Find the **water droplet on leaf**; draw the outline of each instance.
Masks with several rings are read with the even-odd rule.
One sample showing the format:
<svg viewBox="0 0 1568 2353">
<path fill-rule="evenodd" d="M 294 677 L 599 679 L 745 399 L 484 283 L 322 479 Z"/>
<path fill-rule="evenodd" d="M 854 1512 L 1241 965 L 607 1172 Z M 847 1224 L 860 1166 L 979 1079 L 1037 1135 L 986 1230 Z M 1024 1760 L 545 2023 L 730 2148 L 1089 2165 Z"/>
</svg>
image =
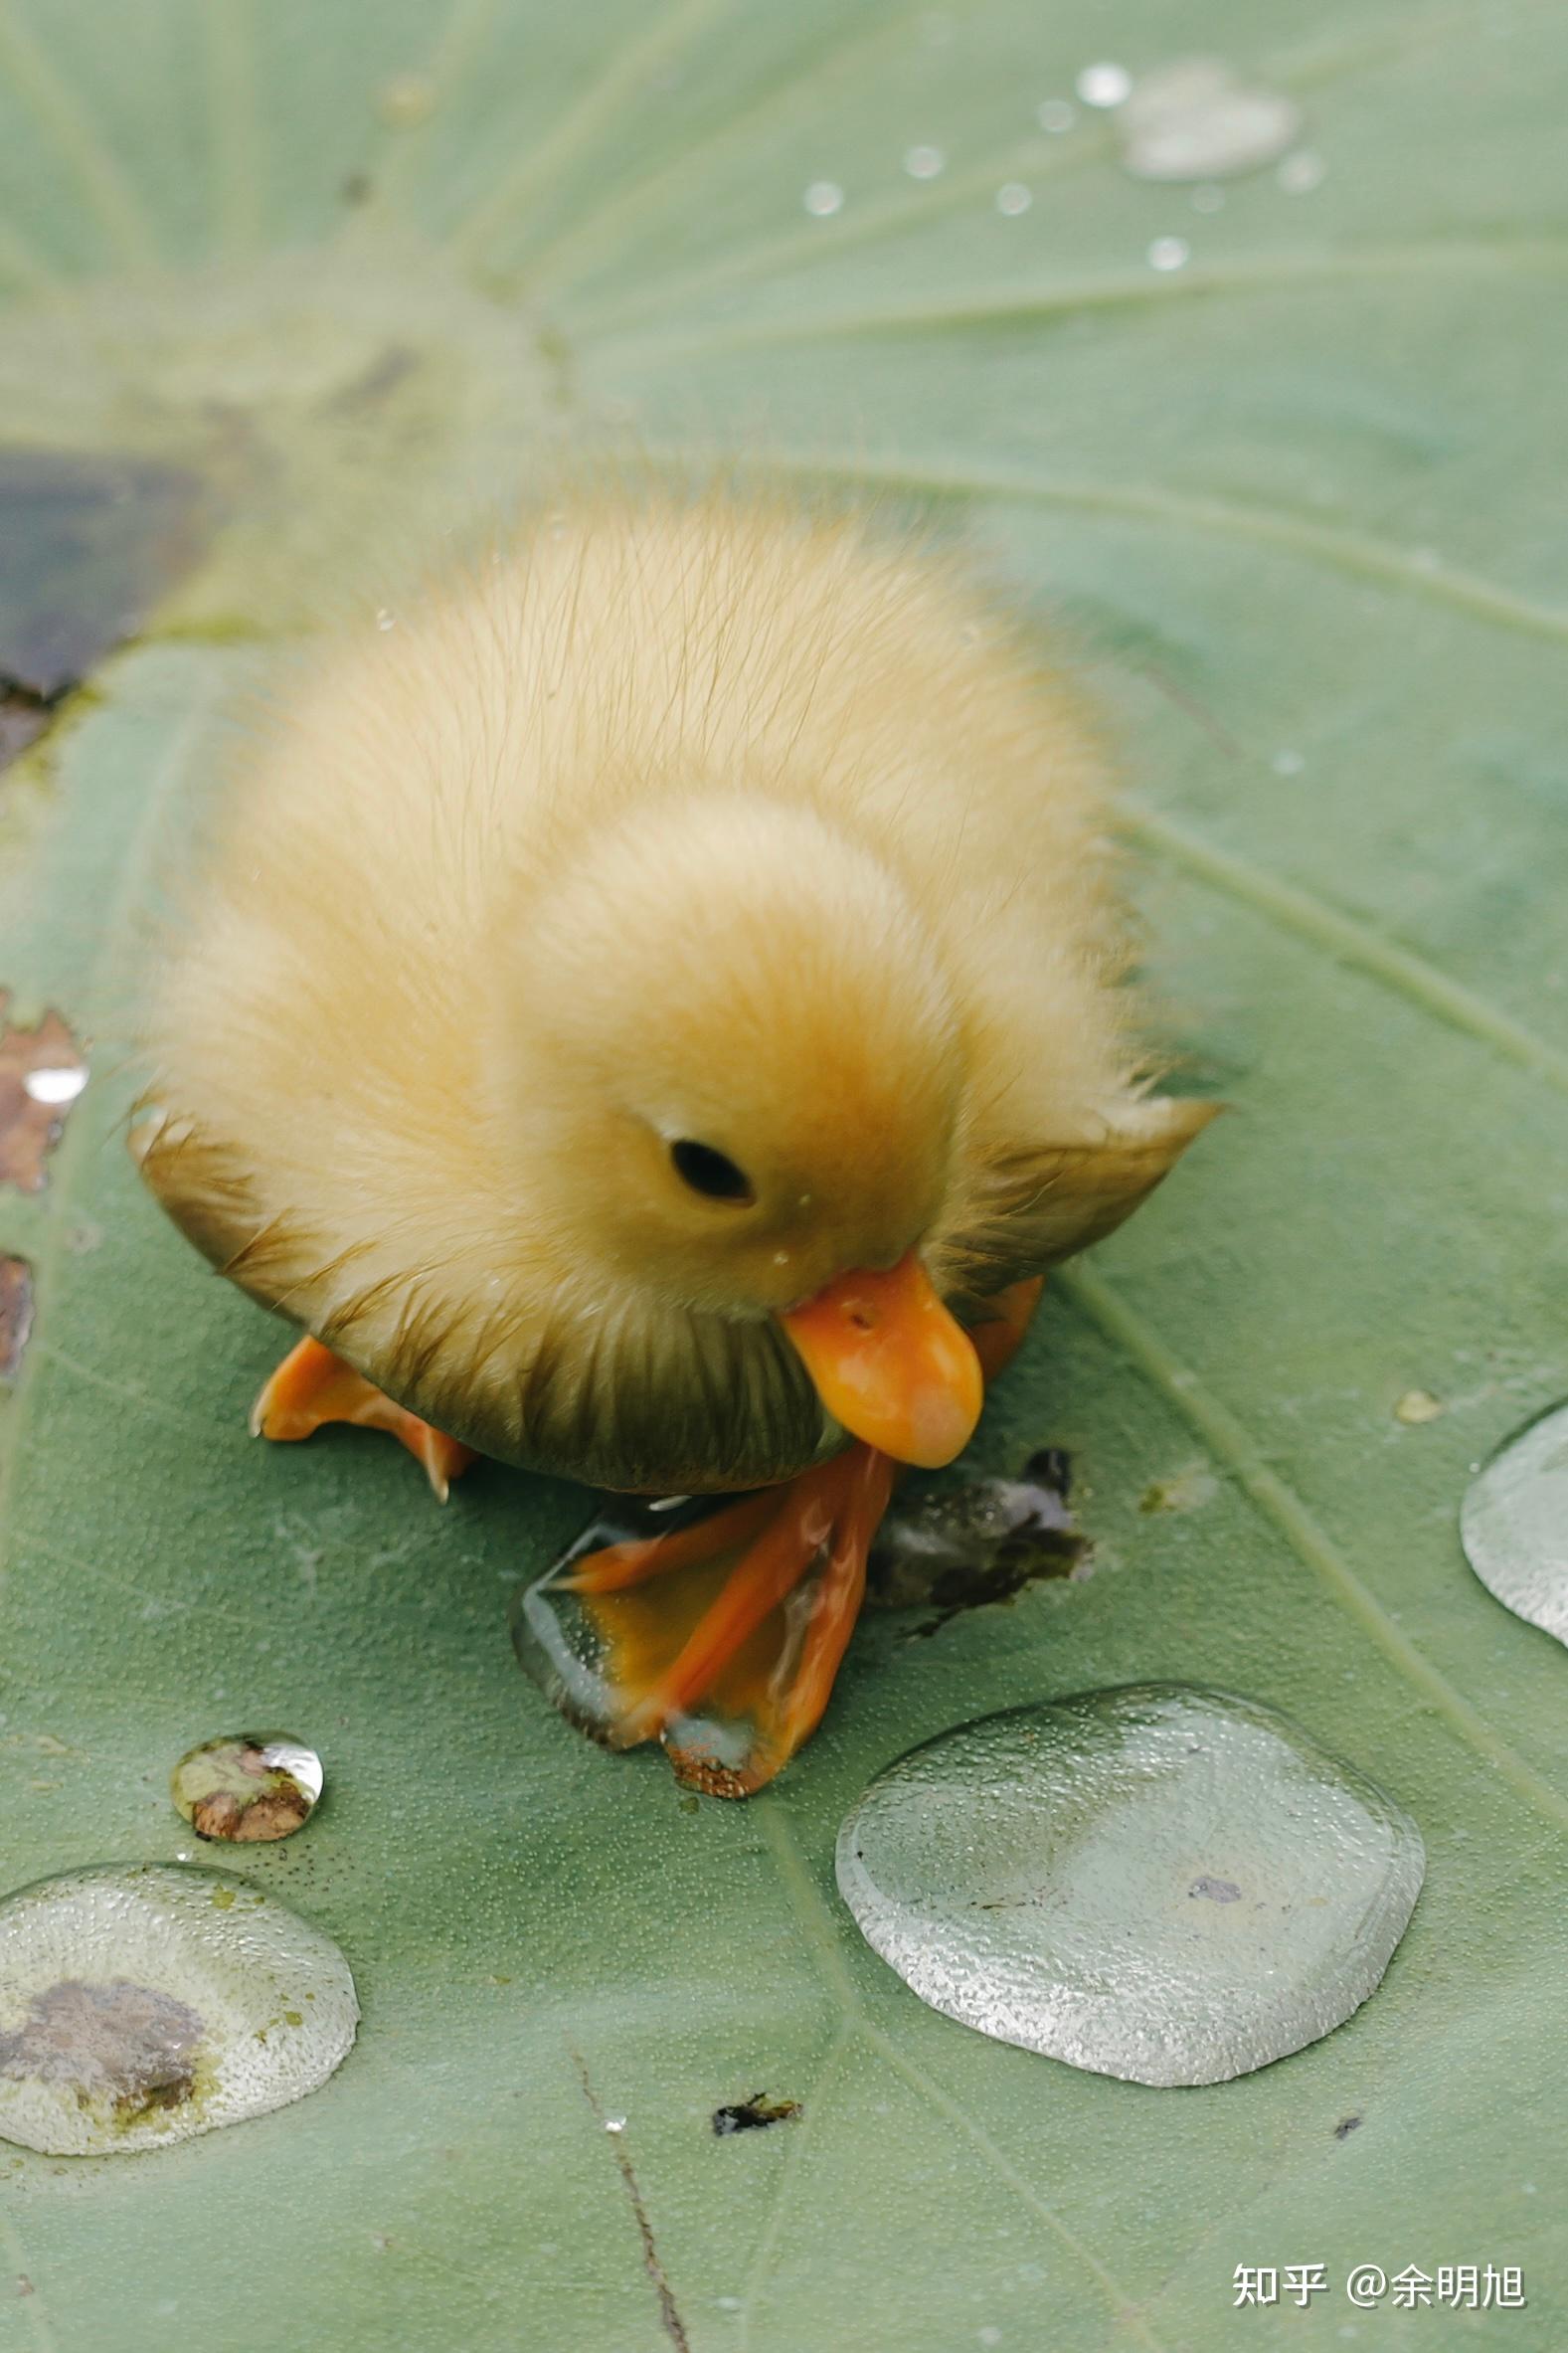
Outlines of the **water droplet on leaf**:
<svg viewBox="0 0 1568 2353">
<path fill-rule="evenodd" d="M 808 214 L 820 218 L 832 217 L 841 210 L 844 200 L 844 192 L 841 186 L 831 181 L 822 180 L 810 183 L 803 192 L 803 205 Z"/>
<path fill-rule="evenodd" d="M 1301 114 L 1292 100 L 1276 92 L 1244 85 L 1229 66 L 1216 59 L 1183 60 L 1139 79 L 1118 115 L 1126 168 L 1135 177 L 1159 182 L 1208 181 L 1258 170 L 1285 154 L 1301 131 Z"/>
<path fill-rule="evenodd" d="M 1147 250 L 1147 260 L 1150 267 L 1161 272 L 1168 272 L 1181 269 L 1190 260 L 1190 247 L 1186 240 L 1175 236 L 1164 236 L 1152 241 Z"/>
<path fill-rule="evenodd" d="M 1078 76 L 1076 86 L 1078 96 L 1086 105 L 1104 109 L 1118 108 L 1127 100 L 1132 89 L 1132 78 L 1125 67 L 1111 62 L 1100 62 L 1085 68 Z"/>
<path fill-rule="evenodd" d="M 175 1766 L 170 1785 L 175 1807 L 202 1838 L 240 1843 L 272 1842 L 289 1836 L 310 1819 L 321 1794 L 324 1770 L 317 1752 L 285 1733 L 248 1733 L 216 1737 L 188 1751 Z"/>
<path fill-rule="evenodd" d="M 1041 103 L 1036 110 L 1036 117 L 1042 129 L 1053 135 L 1059 135 L 1071 129 L 1077 118 L 1077 109 L 1071 102 L 1064 99 L 1049 99 Z"/>
<path fill-rule="evenodd" d="M 998 189 L 994 200 L 996 211 L 1007 217 L 1015 217 L 1027 211 L 1032 203 L 1032 192 L 1022 183 L 1013 182 L 1005 184 Z"/>
<path fill-rule="evenodd" d="M 1222 1693 L 1171 1684 L 1097 1691 L 997 1715 L 943 1734 L 901 1759 L 876 1781 L 846 1819 L 836 1847 L 839 1890 L 872 1947 L 934 2008 L 981 2032 L 1097 2072 L 1154 2084 L 1214 2082 L 1248 2072 L 1319 2038 L 1350 2015 L 1376 1987 L 1408 1920 L 1421 1885 L 1425 1855 L 1416 1825 L 1372 1784 L 1270 1709 Z"/>
<path fill-rule="evenodd" d="M 1466 1496 L 1461 1517 L 1461 1539 L 1473 1570 L 1493 1595 L 1517 1615 L 1568 1643 L 1568 1406 L 1555 1407 L 1507 1443 L 1483 1466 Z"/>
<path fill-rule="evenodd" d="M 36 1103 L 53 1106 L 67 1105 L 75 1101 L 87 1084 L 87 1072 L 83 1065 L 39 1067 L 29 1071 L 24 1078 L 25 1091 Z"/>
<path fill-rule="evenodd" d="M 933 145 L 913 145 L 904 152 L 903 168 L 910 177 L 923 181 L 933 179 L 941 174 L 945 167 L 946 159 L 943 150 Z"/>
<path fill-rule="evenodd" d="M 1304 194 L 1312 192 L 1321 185 L 1326 173 L 1326 166 L 1322 158 L 1312 150 L 1303 149 L 1281 162 L 1277 176 L 1279 186 L 1288 193 Z"/>
<path fill-rule="evenodd" d="M 169 1865 L 130 1864 L 79 1871 L 27 1886 L 0 1902 L 0 2137 L 52 2154 L 100 2155 L 160 2146 L 270 2111 L 320 2087 L 353 2044 L 359 2011 L 348 1965 L 333 1941 L 273 1900 L 239 1882 Z"/>
</svg>

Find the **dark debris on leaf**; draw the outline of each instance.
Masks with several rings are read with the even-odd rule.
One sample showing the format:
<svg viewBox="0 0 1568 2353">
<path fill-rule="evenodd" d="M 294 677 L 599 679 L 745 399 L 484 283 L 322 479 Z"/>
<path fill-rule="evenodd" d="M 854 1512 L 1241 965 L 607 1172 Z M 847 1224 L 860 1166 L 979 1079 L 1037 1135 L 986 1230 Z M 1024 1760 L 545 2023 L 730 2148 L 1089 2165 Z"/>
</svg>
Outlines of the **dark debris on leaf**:
<svg viewBox="0 0 1568 2353">
<path fill-rule="evenodd" d="M 895 1498 L 871 1551 L 868 1575 L 868 1605 L 885 1608 L 934 1608 L 939 1614 L 913 1631 L 930 1635 L 963 1610 L 1009 1600 L 1029 1582 L 1083 1577 L 1089 1573 L 1090 1545 L 1070 1507 L 1071 1461 L 1065 1450 L 1048 1447 L 1030 1458 L 1017 1478 L 983 1478 L 926 1488 Z"/>
<path fill-rule="evenodd" d="M 714 2111 L 711 2120 L 713 2133 L 721 2137 L 765 2128 L 798 2118 L 802 2112 L 801 2103 L 792 2099 L 770 2100 L 764 2091 L 758 2091 L 745 2101 L 721 2106 Z"/>
</svg>

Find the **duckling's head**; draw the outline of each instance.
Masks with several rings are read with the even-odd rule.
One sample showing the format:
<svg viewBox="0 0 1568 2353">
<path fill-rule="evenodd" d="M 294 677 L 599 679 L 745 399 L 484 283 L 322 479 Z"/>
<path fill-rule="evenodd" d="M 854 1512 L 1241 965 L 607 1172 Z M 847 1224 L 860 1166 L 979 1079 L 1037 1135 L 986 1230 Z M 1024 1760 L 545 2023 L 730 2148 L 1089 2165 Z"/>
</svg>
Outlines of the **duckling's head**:
<svg viewBox="0 0 1568 2353">
<path fill-rule="evenodd" d="M 631 1290 L 655 1311 L 782 1322 L 829 1408 L 849 1429 L 909 1461 L 946 1462 L 968 1438 L 981 1393 L 974 1352 L 924 1276 L 919 1250 L 952 1192 L 965 1077 L 962 1028 L 932 940 L 902 884 L 877 858 L 811 810 L 749 796 L 704 794 L 641 805 L 513 905 L 496 959 L 497 990 L 487 1050 L 532 1247 L 546 1251 L 579 1293 L 610 1300 Z"/>
</svg>

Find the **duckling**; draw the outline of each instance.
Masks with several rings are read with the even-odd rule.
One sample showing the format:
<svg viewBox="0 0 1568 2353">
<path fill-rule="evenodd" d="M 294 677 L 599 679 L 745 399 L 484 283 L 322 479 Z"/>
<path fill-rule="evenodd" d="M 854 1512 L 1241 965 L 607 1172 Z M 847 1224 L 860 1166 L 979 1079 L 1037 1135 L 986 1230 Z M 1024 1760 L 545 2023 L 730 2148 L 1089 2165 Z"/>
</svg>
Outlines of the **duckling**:
<svg viewBox="0 0 1568 2353">
<path fill-rule="evenodd" d="M 703 1524 L 580 1560 L 573 1586 L 600 1606 L 638 1588 L 644 1629 L 616 1684 L 611 1741 L 665 1737 L 718 1692 L 749 1723 L 741 1766 L 681 1757 L 689 1777 L 736 1794 L 762 1785 L 820 1719 L 862 1598 L 868 1548 L 900 1465 L 941 1466 L 958 1455 L 1054 1262 L 1112 1230 L 1163 1176 L 1215 1108 L 1152 1093 L 1107 865 L 1107 761 L 1070 682 L 990 608 L 958 562 L 852 514 L 815 512 L 767 488 L 574 487 L 470 565 L 319 648 L 243 750 L 154 994 L 150 1085 L 132 1147 L 156 1197 L 220 1272 L 305 1331 L 259 1398 L 253 1427 L 282 1441 L 342 1419 L 391 1431 L 421 1459 L 438 1496 L 477 1453 L 631 1494 L 741 1493 Z M 680 1571 L 703 1571 L 700 1605 L 676 1602 Z"/>
</svg>

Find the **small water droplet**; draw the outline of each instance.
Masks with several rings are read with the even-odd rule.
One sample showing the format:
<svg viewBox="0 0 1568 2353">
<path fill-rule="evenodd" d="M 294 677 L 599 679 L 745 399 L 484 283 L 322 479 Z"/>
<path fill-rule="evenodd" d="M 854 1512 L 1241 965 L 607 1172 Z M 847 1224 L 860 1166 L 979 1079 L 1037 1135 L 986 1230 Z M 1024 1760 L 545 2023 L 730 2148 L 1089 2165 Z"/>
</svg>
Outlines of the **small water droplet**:
<svg viewBox="0 0 1568 2353">
<path fill-rule="evenodd" d="M 1119 107 L 1127 100 L 1132 90 L 1132 78 L 1124 66 L 1111 62 L 1100 62 L 1085 68 L 1079 75 L 1076 84 L 1077 94 L 1083 103 L 1096 108 L 1111 109 Z"/>
<path fill-rule="evenodd" d="M 74 1102 L 86 1086 L 88 1074 L 85 1066 L 78 1065 L 33 1068 L 25 1074 L 23 1082 L 25 1091 L 32 1100 L 43 1105 L 62 1106 Z"/>
<path fill-rule="evenodd" d="M 0 2137 L 52 2154 L 102 2155 L 160 2146 L 270 2111 L 308 2093 L 327 2081 L 352 2046 L 359 2013 L 351 1975 L 337 1945 L 287 1908 L 240 1881 L 169 1865 L 130 1864 L 75 1872 L 16 1891 L 0 1904 Z M 230 1906 L 214 1901 L 227 1889 Z"/>
<path fill-rule="evenodd" d="M 1313 192 L 1322 184 L 1326 174 L 1326 165 L 1322 157 L 1313 150 L 1303 149 L 1286 157 L 1280 164 L 1277 176 L 1279 186 L 1288 193 L 1303 194 Z"/>
<path fill-rule="evenodd" d="M 946 156 L 942 149 L 933 145 L 913 145 L 906 150 L 903 157 L 903 170 L 912 178 L 923 181 L 934 179 L 942 173 L 946 164 Z"/>
<path fill-rule="evenodd" d="M 311 1818 L 323 1787 L 323 1768 L 317 1752 L 284 1733 L 248 1733 L 216 1737 L 188 1751 L 174 1767 L 170 1787 L 175 1807 L 203 1839 L 242 1843 L 272 1842 L 289 1836 Z"/>
<path fill-rule="evenodd" d="M 1421 1886 L 1425 1856 L 1417 1826 L 1369 1781 L 1272 1710 L 1223 1693 L 1171 1684 L 1096 1691 L 991 1717 L 938 1736 L 885 1771 L 846 1818 L 837 1843 L 838 1888 L 871 1946 L 933 2007 L 986 2034 L 1096 2072 L 1155 2084 L 1214 2082 L 1254 2070 L 1330 2032 L 1371 1994 L 1404 1930 Z"/>
<path fill-rule="evenodd" d="M 1216 183 L 1206 182 L 1194 187 L 1190 200 L 1194 210 L 1203 214 L 1213 214 L 1223 209 L 1226 201 L 1226 191 Z"/>
<path fill-rule="evenodd" d="M 819 218 L 831 217 L 840 211 L 844 202 L 844 191 L 839 184 L 824 179 L 807 184 L 802 199 L 806 213 Z"/>
<path fill-rule="evenodd" d="M 604 2129 L 609 2133 L 616 2135 L 623 2133 L 626 2127 L 627 2119 L 624 2115 L 607 2116 L 604 2121 Z"/>
<path fill-rule="evenodd" d="M 1568 1644 L 1568 1406 L 1556 1406 L 1502 1446 L 1481 1469 L 1465 1499 L 1461 1517 L 1461 1539 L 1473 1570 L 1493 1595 L 1517 1615 Z"/>
<path fill-rule="evenodd" d="M 1190 247 L 1187 241 L 1177 236 L 1163 236 L 1151 242 L 1147 250 L 1148 265 L 1157 272 L 1169 272 L 1183 268 L 1190 258 Z"/>
<path fill-rule="evenodd" d="M 1139 78 L 1118 118 L 1126 168 L 1135 177 L 1158 182 L 1205 181 L 1256 171 L 1282 156 L 1301 132 L 1301 114 L 1294 102 L 1276 91 L 1246 86 L 1223 60 L 1187 58 Z"/>
<path fill-rule="evenodd" d="M 382 632 L 390 632 L 396 625 L 396 617 L 390 609 L 382 608 L 376 612 L 375 619 L 377 629 Z"/>
<path fill-rule="evenodd" d="M 1032 203 L 1032 194 L 1028 187 L 1018 182 L 1011 182 L 1003 185 L 997 190 L 994 201 L 996 211 L 1007 217 L 1015 217 L 1027 211 Z"/>
<path fill-rule="evenodd" d="M 1394 1415 L 1403 1425 L 1416 1426 L 1430 1422 L 1442 1416 L 1446 1409 L 1442 1401 L 1430 1391 L 1423 1388 L 1412 1388 L 1401 1394 L 1394 1407 Z"/>
<path fill-rule="evenodd" d="M 1043 101 L 1036 109 L 1036 118 L 1043 130 L 1054 135 L 1059 135 L 1071 129 L 1077 118 L 1077 109 L 1069 100 L 1054 98 Z"/>
<path fill-rule="evenodd" d="M 437 95 L 436 85 L 429 77 L 415 73 L 407 73 L 394 78 L 384 85 L 377 95 L 376 108 L 379 117 L 386 126 L 396 129 L 411 129 L 419 126 L 429 119 L 436 107 Z"/>
<path fill-rule="evenodd" d="M 1282 777 L 1294 777 L 1302 774 L 1307 764 L 1303 754 L 1293 749 L 1282 749 L 1274 755 L 1271 764 L 1275 773 Z"/>
</svg>

